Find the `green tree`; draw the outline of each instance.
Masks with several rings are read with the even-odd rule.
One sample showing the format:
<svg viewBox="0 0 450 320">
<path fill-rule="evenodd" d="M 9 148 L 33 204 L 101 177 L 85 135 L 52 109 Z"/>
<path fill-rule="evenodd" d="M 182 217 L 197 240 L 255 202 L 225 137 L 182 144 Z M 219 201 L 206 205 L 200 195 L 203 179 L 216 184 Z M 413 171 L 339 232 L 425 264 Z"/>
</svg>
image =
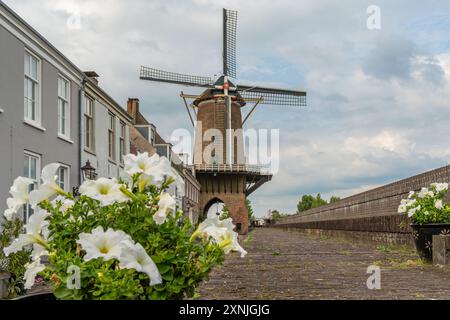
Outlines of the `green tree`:
<svg viewBox="0 0 450 320">
<path fill-rule="evenodd" d="M 278 220 L 283 217 L 287 216 L 287 214 L 280 213 L 278 210 L 272 210 L 272 220 Z"/>
<path fill-rule="evenodd" d="M 332 196 L 330 199 L 329 203 L 332 203 L 340 201 L 342 199 L 338 196 Z"/>
<path fill-rule="evenodd" d="M 246 206 L 248 213 L 248 217 L 249 221 L 253 220 L 254 218 L 254 213 L 251 202 L 249 199 L 246 199 Z"/>
<path fill-rule="evenodd" d="M 319 207 L 328 203 L 326 200 L 322 199 L 320 193 L 315 197 L 311 195 L 303 195 L 301 199 L 298 203 L 297 206 L 297 210 L 298 212 L 302 212 L 313 208 Z"/>
</svg>

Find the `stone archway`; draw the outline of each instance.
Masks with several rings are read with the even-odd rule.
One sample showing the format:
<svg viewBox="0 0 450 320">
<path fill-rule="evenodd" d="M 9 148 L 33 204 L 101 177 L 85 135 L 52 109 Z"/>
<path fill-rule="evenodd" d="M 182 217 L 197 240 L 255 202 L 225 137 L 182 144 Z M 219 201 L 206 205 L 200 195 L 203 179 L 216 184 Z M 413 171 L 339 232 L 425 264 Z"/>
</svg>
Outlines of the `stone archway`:
<svg viewBox="0 0 450 320">
<path fill-rule="evenodd" d="M 201 208 L 203 208 L 202 213 L 205 219 L 208 211 L 214 203 L 220 202 L 224 203 L 227 207 L 233 220 L 233 222 L 236 226 L 235 231 L 242 233 L 246 233 L 248 229 L 248 214 L 247 209 L 245 206 L 245 194 L 225 193 L 218 194 L 210 193 L 202 193 L 201 198 Z"/>
<path fill-rule="evenodd" d="M 218 204 L 226 205 L 220 198 L 214 197 L 206 204 L 203 210 L 203 216 L 206 217 L 208 216 L 208 213 L 212 213 L 210 211 L 215 209 L 216 210 L 219 212 L 221 211 L 220 205 L 216 206 Z M 217 206 L 216 207 L 216 208 L 213 207 Z"/>
</svg>

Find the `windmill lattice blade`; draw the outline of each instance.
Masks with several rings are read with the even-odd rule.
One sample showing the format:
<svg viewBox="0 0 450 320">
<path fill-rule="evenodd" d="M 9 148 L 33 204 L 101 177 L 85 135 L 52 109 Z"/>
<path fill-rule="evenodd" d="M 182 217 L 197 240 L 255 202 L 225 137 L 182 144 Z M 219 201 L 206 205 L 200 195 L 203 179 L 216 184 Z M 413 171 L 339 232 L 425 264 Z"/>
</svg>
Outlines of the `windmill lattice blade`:
<svg viewBox="0 0 450 320">
<path fill-rule="evenodd" d="M 142 65 L 140 72 L 140 79 L 160 82 L 164 82 L 183 85 L 190 86 L 203 87 L 210 88 L 214 82 L 212 78 L 208 77 L 195 76 L 164 71 L 152 68 L 144 67 Z"/>
<path fill-rule="evenodd" d="M 236 42 L 237 20 L 237 11 L 223 9 L 223 71 L 224 75 L 234 78 L 236 78 Z"/>
<path fill-rule="evenodd" d="M 292 106 L 306 106 L 306 92 L 300 91 L 281 89 L 252 86 L 240 85 L 237 88 L 242 98 L 253 99 L 258 99 L 262 97 L 263 99 L 259 104 L 281 105 Z"/>
</svg>

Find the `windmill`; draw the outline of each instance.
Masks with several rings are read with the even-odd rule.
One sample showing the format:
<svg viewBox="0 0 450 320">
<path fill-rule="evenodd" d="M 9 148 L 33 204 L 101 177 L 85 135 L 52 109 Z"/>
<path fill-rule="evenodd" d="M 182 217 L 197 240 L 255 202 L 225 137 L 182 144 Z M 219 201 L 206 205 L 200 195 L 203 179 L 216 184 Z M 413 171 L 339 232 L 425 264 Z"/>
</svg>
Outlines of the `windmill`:
<svg viewBox="0 0 450 320">
<path fill-rule="evenodd" d="M 210 77 L 182 74 L 141 66 L 139 79 L 187 86 L 207 88 L 202 95 L 188 95 L 181 92 L 191 123 L 195 127 L 190 107 L 197 118 L 197 123 L 207 123 L 206 127 L 196 132 L 196 153 L 194 149 L 194 160 L 201 158 L 200 162 L 195 164 L 197 175 L 202 185 L 201 208 L 208 210 L 209 201 L 216 198 L 220 199 L 221 194 L 230 192 L 240 198 L 240 202 L 244 201 L 247 196 L 265 182 L 271 180 L 271 175 L 263 173 L 246 165 L 243 155 L 235 148 L 233 130 L 240 129 L 258 105 L 263 104 L 269 105 L 300 106 L 306 106 L 306 92 L 300 91 L 241 84 L 235 85 L 229 78 L 236 79 L 236 45 L 237 11 L 223 9 L 223 74 L 216 79 Z M 203 156 L 206 146 L 200 138 L 209 129 L 219 129 L 226 138 L 226 146 L 219 158 L 219 163 L 204 161 Z M 244 176 L 244 182 L 237 182 L 235 190 L 228 190 L 225 186 L 230 179 L 236 180 L 236 172 L 238 178 Z M 249 102 L 255 103 L 242 121 L 241 108 Z M 242 228 L 246 230 L 249 221 L 244 221 Z M 221 178 L 225 179 L 223 187 L 220 181 L 212 182 Z M 194 99 L 193 103 L 189 105 L 185 99 Z M 236 139 L 243 142 L 242 134 Z M 235 210 L 246 211 L 242 206 Z M 242 217 L 245 214 L 234 214 Z M 230 204 L 226 203 L 231 212 Z M 222 162 L 226 158 L 226 165 Z M 216 187 L 210 186 L 217 183 Z"/>
</svg>

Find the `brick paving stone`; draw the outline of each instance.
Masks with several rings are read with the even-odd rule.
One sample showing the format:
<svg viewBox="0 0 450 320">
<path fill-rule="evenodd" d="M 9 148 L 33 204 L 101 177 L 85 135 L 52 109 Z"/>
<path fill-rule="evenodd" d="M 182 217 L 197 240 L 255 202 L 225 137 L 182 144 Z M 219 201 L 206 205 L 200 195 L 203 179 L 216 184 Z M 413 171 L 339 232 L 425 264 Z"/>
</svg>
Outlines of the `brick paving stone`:
<svg viewBox="0 0 450 320">
<path fill-rule="evenodd" d="M 273 228 L 260 228 L 251 231 L 247 239 L 241 242 L 248 252 L 246 257 L 242 258 L 237 254 L 229 255 L 223 265 L 212 271 L 209 278 L 199 288 L 200 299 L 369 299 L 450 299 L 450 271 L 422 263 L 414 251 L 406 247 L 377 247 L 329 238 L 310 236 L 295 232 L 291 232 Z M 367 266 L 376 264 L 381 267 L 381 290 L 368 290 L 366 283 L 368 277 Z"/>
</svg>

